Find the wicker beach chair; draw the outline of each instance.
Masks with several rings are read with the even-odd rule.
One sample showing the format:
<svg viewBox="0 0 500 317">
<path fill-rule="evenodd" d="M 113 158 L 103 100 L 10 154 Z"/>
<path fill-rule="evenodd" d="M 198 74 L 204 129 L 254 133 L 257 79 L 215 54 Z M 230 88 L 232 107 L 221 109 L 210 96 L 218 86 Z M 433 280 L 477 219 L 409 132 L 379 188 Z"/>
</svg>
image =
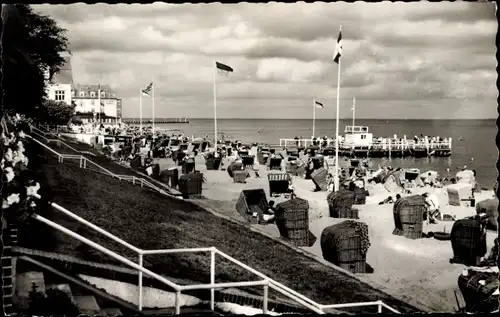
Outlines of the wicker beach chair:
<svg viewBox="0 0 500 317">
<path fill-rule="evenodd" d="M 277 195 L 285 194 L 289 193 L 289 181 L 291 178 L 289 174 L 283 173 L 275 173 L 271 174 L 268 174 L 269 189 L 270 195 L 270 196 Z"/>
<path fill-rule="evenodd" d="M 468 313 L 491 313 L 498 309 L 498 296 L 493 296 L 494 292 L 498 289 L 499 282 L 498 273 L 489 271 L 479 270 L 473 267 L 465 269 L 458 279 L 458 286 L 462 295 L 466 305 L 465 310 Z"/>
<path fill-rule="evenodd" d="M 322 167 L 319 168 L 314 170 L 311 174 L 311 178 L 314 183 L 321 191 L 325 191 L 328 189 L 327 176 L 328 173 L 326 169 Z"/>
<path fill-rule="evenodd" d="M 242 190 L 240 194 L 239 198 L 235 206 L 236 209 L 241 216 L 249 222 L 254 224 L 261 223 L 266 223 L 263 217 L 265 211 L 269 208 L 265 192 L 263 189 L 253 189 L 249 190 Z M 254 213 L 257 213 L 257 217 L 254 217 Z"/>
<path fill-rule="evenodd" d="M 233 171 L 233 183 L 246 183 L 246 179 L 251 176 L 250 175 L 247 170 L 235 170 L 237 171 Z"/>
<path fill-rule="evenodd" d="M 462 183 L 458 183 L 456 184 L 452 184 L 447 186 L 448 201 L 449 205 L 454 206 L 462 206 L 465 202 L 469 202 L 473 196 L 472 190 L 473 186 L 472 184 Z"/>
<path fill-rule="evenodd" d="M 227 171 L 230 177 L 233 177 L 233 173 L 234 171 L 243 170 L 243 163 L 239 161 L 232 161 L 227 168 Z"/>
<path fill-rule="evenodd" d="M 194 173 L 195 169 L 195 159 L 193 158 L 189 158 L 191 159 L 185 160 L 182 164 L 182 172 L 183 174 L 187 174 Z"/>
<path fill-rule="evenodd" d="M 403 236 L 410 239 L 418 239 L 422 238 L 423 221 L 424 213 L 428 212 L 425 202 L 425 198 L 420 195 L 412 195 L 414 196 L 403 197 L 394 203 L 393 213 L 395 228 L 391 234 L 396 235 Z"/>
<path fill-rule="evenodd" d="M 454 255 L 450 262 L 453 263 L 461 263 L 467 265 L 472 265 L 474 266 L 479 264 L 480 260 L 487 252 L 486 237 L 486 225 L 487 219 L 481 217 L 477 215 L 472 217 L 458 220 L 454 223 L 451 232 L 451 243 Z"/>
<path fill-rule="evenodd" d="M 309 205 L 308 201 L 300 198 L 295 198 L 276 205 L 276 224 L 279 230 L 281 237 L 290 242 L 293 246 L 298 247 L 304 246 L 309 247 L 315 243 L 316 239 L 309 229 L 309 219 L 308 215 L 309 211 Z"/>
<path fill-rule="evenodd" d="M 220 166 L 221 160 L 220 158 L 216 158 L 213 156 L 209 156 L 211 157 L 207 157 L 205 163 L 207 170 L 218 170 Z"/>
<path fill-rule="evenodd" d="M 487 215 L 488 219 L 487 229 L 495 230 L 495 232 L 498 228 L 498 212 L 499 202 L 498 198 L 495 197 L 495 198 L 484 200 L 477 203 L 475 207 L 476 208 L 476 212 L 477 214 L 481 214 L 483 213 Z"/>
<path fill-rule="evenodd" d="M 187 199 L 194 198 L 201 198 L 202 193 L 203 173 L 194 173 L 192 174 L 185 174 L 180 176 L 179 181 L 179 190 L 182 194 L 183 198 Z"/>
<path fill-rule="evenodd" d="M 341 267 L 354 273 L 366 273 L 366 257 L 370 244 L 368 233 L 368 226 L 364 223 L 351 220 L 347 220 L 340 223 L 328 227 L 323 230 L 321 237 L 321 246 L 323 258 L 331 263 Z"/>
<path fill-rule="evenodd" d="M 254 162 L 254 158 L 256 158 L 252 155 L 240 155 L 244 168 L 253 168 Z"/>
<path fill-rule="evenodd" d="M 335 218 L 344 218 L 359 219 L 358 210 L 352 207 L 354 202 L 355 196 L 353 192 L 342 189 L 336 192 L 332 192 L 327 196 L 327 200 L 329 208 L 330 217 Z"/>
</svg>

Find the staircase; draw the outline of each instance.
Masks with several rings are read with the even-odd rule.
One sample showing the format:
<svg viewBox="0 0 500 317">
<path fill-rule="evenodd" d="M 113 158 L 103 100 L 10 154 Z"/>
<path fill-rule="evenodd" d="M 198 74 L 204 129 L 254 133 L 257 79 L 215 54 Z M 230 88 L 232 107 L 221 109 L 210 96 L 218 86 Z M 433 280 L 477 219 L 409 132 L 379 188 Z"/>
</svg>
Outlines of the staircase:
<svg viewBox="0 0 500 317">
<path fill-rule="evenodd" d="M 18 239 L 18 231 L 16 226 L 8 225 L 6 229 L 2 229 L 2 236 L 4 244 L 4 247 L 1 258 L 2 272 L 2 300 L 3 314 L 7 316 L 14 313 L 13 297 L 14 293 L 13 282 L 14 282 L 13 269 L 14 264 L 12 257 L 12 247 L 17 245 Z"/>
<path fill-rule="evenodd" d="M 96 297 L 81 290 L 74 290 L 71 284 L 63 283 L 59 280 L 49 277 L 47 278 L 43 272 L 30 271 L 16 275 L 16 294 L 15 298 L 16 306 L 23 308 L 28 308 L 29 304 L 29 296 L 35 285 L 37 291 L 46 296 L 49 289 L 59 290 L 65 293 L 81 314 L 105 316 L 115 316 L 122 315 L 122 311 L 118 308 L 113 306 L 101 307 Z"/>
</svg>

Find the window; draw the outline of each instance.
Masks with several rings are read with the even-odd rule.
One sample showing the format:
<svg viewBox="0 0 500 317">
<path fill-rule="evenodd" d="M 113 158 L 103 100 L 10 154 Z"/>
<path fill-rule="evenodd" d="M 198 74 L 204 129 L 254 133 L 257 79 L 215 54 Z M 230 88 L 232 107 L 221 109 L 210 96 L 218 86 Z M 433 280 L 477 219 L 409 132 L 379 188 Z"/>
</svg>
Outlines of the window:
<svg viewBox="0 0 500 317">
<path fill-rule="evenodd" d="M 85 92 L 81 91 L 79 94 L 80 97 L 84 97 L 85 96 Z"/>
<path fill-rule="evenodd" d="M 366 139 L 366 135 L 361 135 L 361 139 Z"/>
<path fill-rule="evenodd" d="M 105 92 L 101 92 L 101 98 L 105 98 L 106 97 L 106 93 Z"/>
<path fill-rule="evenodd" d="M 75 92 L 73 89 L 71 93 L 73 98 L 74 96 L 75 98 Z"/>
<path fill-rule="evenodd" d="M 58 101 L 64 101 L 65 99 L 65 91 L 61 90 L 56 90 L 55 93 L 55 100 Z"/>
<path fill-rule="evenodd" d="M 90 92 L 90 96 L 91 98 L 95 97 L 95 93 L 94 92 Z"/>
</svg>

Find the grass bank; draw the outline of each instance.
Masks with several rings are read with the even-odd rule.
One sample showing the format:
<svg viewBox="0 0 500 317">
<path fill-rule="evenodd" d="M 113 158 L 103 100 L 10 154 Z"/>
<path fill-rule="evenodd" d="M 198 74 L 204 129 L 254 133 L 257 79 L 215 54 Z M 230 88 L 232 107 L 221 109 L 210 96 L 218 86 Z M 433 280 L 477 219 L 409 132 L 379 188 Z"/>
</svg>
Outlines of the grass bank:
<svg viewBox="0 0 500 317">
<path fill-rule="evenodd" d="M 189 202 L 169 198 L 159 194 L 107 176 L 80 169 L 77 164 L 58 164 L 56 159 L 45 150 L 46 159 L 40 161 L 40 172 L 46 176 L 46 186 L 51 189 L 45 194 L 55 202 L 134 245 L 144 249 L 189 248 L 213 246 L 310 298 L 324 304 L 382 300 L 402 312 L 416 312 L 415 308 L 352 277 L 315 261 L 274 240 L 252 231 L 246 227 L 221 218 Z M 207 283 L 209 279 L 209 257 L 203 254 L 180 254 L 164 256 L 154 255 L 145 257 L 145 266 L 155 271 L 167 275 Z M 55 233 L 54 243 L 49 251 L 58 252 L 84 258 L 91 261 L 116 262 L 76 240 L 60 233 Z M 137 256 L 99 234 L 93 232 L 58 213 L 49 213 L 47 217 L 52 217 L 57 222 L 111 249 L 126 255 L 135 260 Z M 231 281 L 256 280 L 254 276 L 228 262 L 217 258 L 216 282 Z"/>
</svg>

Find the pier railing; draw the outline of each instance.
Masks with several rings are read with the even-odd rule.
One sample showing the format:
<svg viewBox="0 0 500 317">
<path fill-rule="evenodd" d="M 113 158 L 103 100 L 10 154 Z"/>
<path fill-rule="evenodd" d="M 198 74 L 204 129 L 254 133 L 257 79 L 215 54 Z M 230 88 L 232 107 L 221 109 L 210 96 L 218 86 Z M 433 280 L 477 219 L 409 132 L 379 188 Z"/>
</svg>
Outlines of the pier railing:
<svg viewBox="0 0 500 317">
<path fill-rule="evenodd" d="M 424 140 L 416 142 L 415 140 L 410 140 L 405 138 L 400 140 L 391 138 L 385 138 L 381 140 L 377 139 L 373 139 L 366 147 L 368 149 L 394 151 L 412 149 L 410 150 L 425 149 L 428 151 L 439 150 L 451 150 L 452 146 L 452 137 L 444 141 L 431 141 L 426 137 Z M 280 147 L 286 148 L 293 147 L 307 147 L 313 144 L 313 139 L 280 139 Z M 335 139 L 329 139 L 317 139 L 316 141 L 319 147 L 325 147 L 322 145 L 326 142 L 326 147 L 335 147 Z M 339 143 L 339 149 L 354 149 L 356 145 L 355 143 L 342 140 Z"/>
</svg>

